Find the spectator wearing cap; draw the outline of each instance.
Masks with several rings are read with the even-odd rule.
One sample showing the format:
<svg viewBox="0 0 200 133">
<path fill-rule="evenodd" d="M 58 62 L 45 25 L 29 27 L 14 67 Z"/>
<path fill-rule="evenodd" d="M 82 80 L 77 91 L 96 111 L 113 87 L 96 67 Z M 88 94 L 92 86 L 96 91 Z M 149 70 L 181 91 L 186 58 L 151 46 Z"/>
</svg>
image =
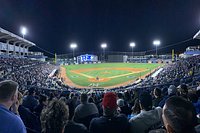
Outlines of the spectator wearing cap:
<svg viewBox="0 0 200 133">
<path fill-rule="evenodd" d="M 163 108 L 163 114 L 162 116 L 165 127 L 168 133 L 196 133 L 195 128 L 195 127 L 197 124 L 197 119 L 195 109 L 192 104 L 192 103 L 181 97 L 173 96 L 174 97 L 170 97 L 166 102 Z"/>
<path fill-rule="evenodd" d="M 93 118 L 99 116 L 99 113 L 97 108 L 95 104 L 93 103 L 88 103 L 88 97 L 86 93 L 82 93 L 84 94 L 81 94 L 81 104 L 78 105 L 75 109 L 73 120 L 78 123 L 82 123 L 83 124 L 88 128 L 89 128 L 90 122 L 92 119 Z"/>
<path fill-rule="evenodd" d="M 35 88 L 31 87 L 28 91 L 28 95 L 23 99 L 23 101 L 22 105 L 27 108 L 32 112 L 34 111 L 34 109 L 38 104 L 38 102 L 36 98 L 35 97 Z"/>
<path fill-rule="evenodd" d="M 151 95 L 147 92 L 142 92 L 139 97 L 139 102 L 141 110 L 139 114 L 129 120 L 129 121 L 131 124 L 131 132 L 142 133 L 148 132 L 148 131 L 158 127 L 161 125 L 162 117 L 162 109 L 159 107 L 158 107 L 153 110 L 152 109 L 152 99 Z"/>
<path fill-rule="evenodd" d="M 177 94 L 177 89 L 174 85 L 170 85 L 167 91 L 168 93 L 168 95 L 166 96 L 160 101 L 159 106 L 162 107 L 164 106 L 165 102 L 168 98 Z"/>
<path fill-rule="evenodd" d="M 89 131 L 90 129 L 90 133 L 124 133 L 128 133 L 129 131 L 129 124 L 127 119 L 125 115 L 122 114 L 118 115 L 117 110 L 118 106 L 117 105 L 117 98 L 116 94 L 112 92 L 109 92 L 105 94 L 102 102 L 103 110 L 103 116 L 99 118 L 95 118 L 91 121 Z"/>
<path fill-rule="evenodd" d="M 26 129 L 24 124 L 19 116 L 15 114 L 18 114 L 18 107 L 19 103 L 17 99 L 18 95 L 18 84 L 15 82 L 10 80 L 7 80 L 0 82 L 0 132 L 3 133 L 26 133 Z M 12 112 L 10 111 L 11 109 L 12 111 Z"/>
</svg>

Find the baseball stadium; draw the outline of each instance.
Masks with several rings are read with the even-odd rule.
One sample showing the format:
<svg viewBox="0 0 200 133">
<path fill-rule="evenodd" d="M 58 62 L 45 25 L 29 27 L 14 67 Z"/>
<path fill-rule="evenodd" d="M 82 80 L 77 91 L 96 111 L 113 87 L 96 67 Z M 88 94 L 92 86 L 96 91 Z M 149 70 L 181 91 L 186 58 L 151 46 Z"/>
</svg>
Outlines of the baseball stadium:
<svg viewBox="0 0 200 133">
<path fill-rule="evenodd" d="M 200 1 L 194 1 L 144 0 L 60 0 L 59 1 L 51 0 L 44 1 L 39 0 L 0 0 L 0 133 L 200 133 L 200 24 L 199 18 L 200 12 L 199 7 Z"/>
<path fill-rule="evenodd" d="M 103 63 L 101 64 L 84 64 L 78 65 L 62 66 L 61 69 L 61 74 L 64 79 L 65 79 L 65 83 L 71 86 L 83 88 L 92 88 L 96 87 L 103 88 L 112 88 L 126 85 L 134 82 L 136 79 L 143 78 L 158 68 L 162 64 L 158 64 L 138 63 Z"/>
</svg>

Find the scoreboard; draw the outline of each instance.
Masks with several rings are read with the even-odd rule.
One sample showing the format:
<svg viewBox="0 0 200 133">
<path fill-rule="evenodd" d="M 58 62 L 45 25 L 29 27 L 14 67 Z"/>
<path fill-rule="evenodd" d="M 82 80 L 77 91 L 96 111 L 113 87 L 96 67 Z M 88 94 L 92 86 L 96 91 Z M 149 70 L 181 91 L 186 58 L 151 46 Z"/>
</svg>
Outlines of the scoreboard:
<svg viewBox="0 0 200 133">
<path fill-rule="evenodd" d="M 93 57 L 94 59 L 93 55 L 81 55 L 81 61 L 83 62 L 92 61 Z"/>
<path fill-rule="evenodd" d="M 78 56 L 78 58 L 77 58 L 79 63 L 88 62 L 97 62 L 98 61 L 98 57 L 96 55 L 87 54 L 83 55 Z"/>
</svg>

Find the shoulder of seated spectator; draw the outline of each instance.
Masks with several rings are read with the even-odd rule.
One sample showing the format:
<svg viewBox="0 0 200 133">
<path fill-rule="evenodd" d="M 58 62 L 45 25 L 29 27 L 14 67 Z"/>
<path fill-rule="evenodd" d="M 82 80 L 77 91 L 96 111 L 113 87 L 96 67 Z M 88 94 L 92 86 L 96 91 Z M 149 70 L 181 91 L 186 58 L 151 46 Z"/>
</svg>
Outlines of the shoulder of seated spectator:
<svg viewBox="0 0 200 133">
<path fill-rule="evenodd" d="M 116 116 L 118 118 L 127 119 L 126 115 L 124 114 L 120 114 Z"/>
<path fill-rule="evenodd" d="M 69 121 L 66 126 L 66 127 L 69 126 L 74 126 L 78 128 L 80 128 L 86 130 L 88 129 L 83 125 L 84 124 L 73 122 L 74 121 Z"/>
<path fill-rule="evenodd" d="M 157 107 L 153 110 L 157 110 L 158 112 L 162 112 L 162 108 L 161 107 Z"/>
</svg>

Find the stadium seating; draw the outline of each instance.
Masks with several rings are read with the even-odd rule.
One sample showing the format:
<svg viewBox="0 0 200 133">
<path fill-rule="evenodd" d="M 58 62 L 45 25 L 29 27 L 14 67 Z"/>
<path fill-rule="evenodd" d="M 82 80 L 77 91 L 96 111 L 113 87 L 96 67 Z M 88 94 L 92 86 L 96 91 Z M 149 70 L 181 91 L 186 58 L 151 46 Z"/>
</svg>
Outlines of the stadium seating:
<svg viewBox="0 0 200 133">
<path fill-rule="evenodd" d="M 169 104 L 174 100 L 168 101 L 169 97 L 181 97 L 185 99 L 174 98 L 180 100 L 180 103 L 187 103 L 189 108 L 191 103 L 192 106 L 190 111 L 194 108 L 196 110 L 194 119 L 200 116 L 199 112 L 200 108 L 200 65 L 199 67 L 200 60 L 200 56 L 195 56 L 180 60 L 171 64 L 166 64 L 158 75 L 154 77 L 148 76 L 139 82 L 139 83 L 123 87 L 114 88 L 106 91 L 99 89 L 95 90 L 72 88 L 62 82 L 62 80 L 57 77 L 56 73 L 52 75 L 51 73 L 60 67 L 40 61 L 31 60 L 24 58 L 0 58 L 0 81 L 11 80 L 17 82 L 19 86 L 18 88 L 22 98 L 25 99 L 30 96 L 32 97 L 31 102 L 33 99 L 40 102 L 40 106 L 39 103 L 30 110 L 23 104 L 24 100 L 21 101 L 20 108 L 21 118 L 26 127 L 27 131 L 36 133 L 45 132 L 51 133 L 50 129 L 56 127 L 52 124 L 56 124 L 60 125 L 56 129 L 52 129 L 52 131 L 62 132 L 63 131 L 66 133 L 78 131 L 81 132 L 94 132 L 87 123 L 87 129 L 84 125 L 85 122 L 76 123 L 72 121 L 74 112 L 77 108 L 76 107 L 81 104 L 80 99 L 81 93 L 87 93 L 89 101 L 87 102 L 92 102 L 97 108 L 100 116 L 94 116 L 96 117 L 92 124 L 94 130 L 94 124 L 100 129 L 105 127 L 105 132 L 110 131 L 113 126 L 116 125 L 120 126 L 118 123 L 118 118 L 123 119 L 125 115 L 131 131 L 129 132 L 139 131 L 144 132 L 138 128 L 142 128 L 138 118 L 143 118 L 142 122 L 146 122 L 146 113 L 153 112 L 159 106 L 161 110 L 164 108 L 169 108 Z M 118 95 L 120 100 L 115 104 L 109 102 L 106 104 L 113 105 L 113 110 L 109 110 L 102 106 L 104 95 L 108 92 L 112 92 Z M 146 124 L 144 133 L 159 129 L 160 131 L 162 127 L 168 125 L 172 126 L 171 123 L 164 120 L 164 125 L 161 123 L 162 119 L 160 116 L 158 123 Z M 52 109 L 50 116 L 55 117 L 55 122 L 50 122 L 49 125 L 42 125 L 40 118 L 43 114 Z M 183 132 L 184 130 L 194 132 L 199 132 L 197 127 L 198 123 L 193 122 L 193 126 L 186 122 L 184 128 L 179 131 L 174 127 L 174 132 Z M 159 104 L 157 100 L 158 94 L 152 90 L 156 88 L 161 91 L 161 97 L 159 94 Z M 62 116 L 64 112 L 65 119 L 59 120 L 56 121 L 56 117 Z M 41 116 L 35 109 L 36 107 L 42 109 Z M 108 122 L 111 127 L 108 127 L 100 122 Z M 47 97 L 47 100 L 41 101 L 43 96 Z M 146 96 L 142 94 L 146 92 L 151 95 Z M 184 106 L 179 108 L 184 108 L 183 112 L 188 110 Z M 45 118 L 42 118 L 42 122 L 48 122 Z M 156 106 L 152 106 L 152 103 L 157 102 Z M 30 122 L 30 119 L 34 120 L 34 124 Z M 137 129 L 133 125 L 139 125 Z M 57 108 L 50 108 L 50 106 L 54 106 Z M 148 104 L 150 108 L 145 107 Z M 151 96 L 150 100 L 146 99 Z M 182 122 L 180 117 L 179 123 Z M 138 106 L 143 102 L 142 106 Z M 165 130 L 169 130 L 167 126 Z M 0 94 L 1 92 L 1 85 L 0 87 Z M 111 99 L 110 101 L 115 100 L 116 99 Z M 144 102 L 146 100 L 148 101 L 148 103 Z M 157 117 L 161 115 L 154 115 Z M 115 108 L 118 104 L 119 107 Z M 131 122 L 128 122 L 129 118 Z M 120 130 L 117 132 L 121 133 Z M 166 100 L 168 104 L 166 105 Z M 1 105 L 1 98 L 0 103 Z M 0 117 L 1 119 L 1 112 Z"/>
</svg>

